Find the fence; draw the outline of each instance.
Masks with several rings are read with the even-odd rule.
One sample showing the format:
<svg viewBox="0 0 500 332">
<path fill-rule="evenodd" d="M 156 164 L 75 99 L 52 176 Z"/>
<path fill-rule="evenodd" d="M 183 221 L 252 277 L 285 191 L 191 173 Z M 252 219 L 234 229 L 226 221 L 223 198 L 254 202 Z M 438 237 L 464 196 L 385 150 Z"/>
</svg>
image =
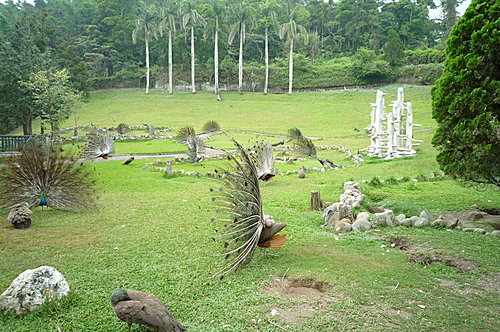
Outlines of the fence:
<svg viewBox="0 0 500 332">
<path fill-rule="evenodd" d="M 32 136 L 12 136 L 0 135 L 0 146 L 1 146 L 0 150 L 1 152 L 14 151 L 20 150 Z"/>
</svg>

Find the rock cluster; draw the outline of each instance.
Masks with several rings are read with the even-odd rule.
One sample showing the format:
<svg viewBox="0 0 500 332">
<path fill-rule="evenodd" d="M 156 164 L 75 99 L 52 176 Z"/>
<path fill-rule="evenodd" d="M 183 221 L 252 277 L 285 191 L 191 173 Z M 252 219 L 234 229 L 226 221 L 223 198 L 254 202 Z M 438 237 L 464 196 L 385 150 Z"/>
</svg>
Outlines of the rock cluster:
<svg viewBox="0 0 500 332">
<path fill-rule="evenodd" d="M 477 227 L 480 222 L 488 223 L 496 228 L 500 227 L 500 216 L 491 216 L 484 212 L 474 211 L 466 211 L 462 212 L 456 216 L 452 214 L 446 214 L 435 217 L 427 211 L 422 211 L 419 216 L 413 216 L 407 217 L 403 214 L 395 215 L 393 211 L 382 207 L 377 207 L 373 209 L 374 214 L 372 215 L 366 212 L 359 212 L 356 217 L 353 210 L 361 207 L 364 197 L 358 183 L 351 181 L 344 183 L 344 192 L 340 197 L 339 202 L 334 203 L 325 209 L 323 215 L 324 226 L 331 226 L 335 232 L 341 232 L 358 231 L 378 227 L 393 227 L 397 226 L 416 227 L 424 227 L 428 226 L 441 227 L 452 229 L 461 229 L 465 231 L 488 235 L 496 237 L 500 237 L 500 230 L 496 230 L 489 233 L 484 229 Z"/>
<path fill-rule="evenodd" d="M 17 314 L 22 314 L 39 309 L 46 301 L 56 300 L 68 295 L 69 291 L 69 286 L 62 274 L 52 267 L 48 266 L 42 266 L 35 269 L 24 271 L 14 280 L 4 293 L 0 295 L 0 309 L 6 312 L 14 312 Z"/>
</svg>

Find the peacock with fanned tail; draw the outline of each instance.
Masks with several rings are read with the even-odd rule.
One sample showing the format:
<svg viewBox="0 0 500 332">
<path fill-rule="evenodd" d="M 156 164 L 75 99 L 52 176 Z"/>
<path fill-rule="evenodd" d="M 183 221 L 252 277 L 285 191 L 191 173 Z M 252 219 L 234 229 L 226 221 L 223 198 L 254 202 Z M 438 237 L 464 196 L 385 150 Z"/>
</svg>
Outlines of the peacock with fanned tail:
<svg viewBox="0 0 500 332">
<path fill-rule="evenodd" d="M 8 208 L 25 201 L 30 207 L 39 206 L 46 206 L 58 209 L 78 209 L 93 206 L 95 191 L 95 182 L 85 166 L 77 161 L 72 153 L 63 153 L 60 147 L 50 143 L 43 144 L 40 140 L 30 140 L 22 150 L 20 155 L 5 160 L 7 167 L 0 169 L 0 208 Z"/>
<path fill-rule="evenodd" d="M 277 173 L 275 166 L 274 152 L 272 148 L 269 143 L 262 142 L 258 145 L 254 145 L 251 156 L 255 165 L 257 169 L 257 175 L 258 179 L 264 181 L 268 182 L 272 181 L 275 177 Z"/>
<path fill-rule="evenodd" d="M 275 222 L 272 216 L 264 214 L 262 204 L 259 182 L 258 171 L 253 158 L 249 155 L 248 151 L 233 139 L 239 158 L 231 154 L 227 155 L 226 169 L 220 174 L 220 181 L 224 184 L 214 199 L 219 201 L 219 210 L 227 215 L 220 219 L 228 224 L 222 235 L 224 239 L 225 258 L 230 260 L 225 267 L 215 275 L 221 278 L 249 262 L 257 246 L 264 248 L 279 248 L 286 242 L 286 234 L 276 234 L 288 224 Z"/>
<path fill-rule="evenodd" d="M 101 130 L 93 126 L 91 132 L 87 136 L 87 144 L 84 146 L 82 154 L 88 160 L 92 161 L 98 158 L 108 159 L 111 154 L 115 152 L 114 140 L 113 136 L 106 131 Z"/>
</svg>

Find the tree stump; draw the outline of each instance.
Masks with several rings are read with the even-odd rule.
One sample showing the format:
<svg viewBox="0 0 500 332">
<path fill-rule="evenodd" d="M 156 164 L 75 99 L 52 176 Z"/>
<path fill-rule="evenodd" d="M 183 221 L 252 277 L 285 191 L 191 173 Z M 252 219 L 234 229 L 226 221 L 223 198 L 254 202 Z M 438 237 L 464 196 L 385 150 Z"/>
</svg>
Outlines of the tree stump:
<svg viewBox="0 0 500 332">
<path fill-rule="evenodd" d="M 319 191 L 311 191 L 311 210 L 314 211 L 321 211 L 325 209 L 326 207 L 323 201 L 321 200 Z"/>
</svg>

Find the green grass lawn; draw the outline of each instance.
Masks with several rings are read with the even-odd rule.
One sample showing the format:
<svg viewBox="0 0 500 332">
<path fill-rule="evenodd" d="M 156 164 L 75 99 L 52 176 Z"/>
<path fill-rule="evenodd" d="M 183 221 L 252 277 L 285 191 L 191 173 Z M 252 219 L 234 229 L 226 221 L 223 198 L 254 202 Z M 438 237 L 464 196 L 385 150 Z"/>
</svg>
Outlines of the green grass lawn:
<svg viewBox="0 0 500 332">
<path fill-rule="evenodd" d="M 308 331 L 365 330 L 377 331 L 498 330 L 500 255 L 498 238 L 471 233 L 429 228 L 422 229 L 396 228 L 338 235 L 322 227 L 321 212 L 309 212 L 310 191 L 319 189 L 323 200 L 337 202 L 345 181 L 409 176 L 413 178 L 439 171 L 431 141 L 434 130 L 416 133 L 416 138 L 424 140 L 415 158 L 387 161 L 368 159 L 361 166 L 323 173 L 310 171 L 302 181 L 296 175 L 280 176 L 261 188 L 266 213 L 273 215 L 277 222 L 287 222 L 288 242 L 282 248 L 264 256 L 257 251 L 247 267 L 221 280 L 210 278 L 224 264 L 220 244 L 211 240 L 221 223 L 209 221 L 216 215 L 209 191 L 220 184 L 212 178 L 188 176 L 165 178 L 162 172 L 146 169 L 143 165 L 156 159 L 137 160 L 127 167 L 115 160 L 89 164 L 98 180 L 99 198 L 97 208 L 77 213 L 35 208 L 30 229 L 17 231 L 6 222 L 0 223 L 0 289 L 4 290 L 20 272 L 43 265 L 54 266 L 65 276 L 71 287 L 70 296 L 59 305 L 50 305 L 37 312 L 21 316 L 0 314 L 0 331 L 54 331 L 56 324 L 63 331 L 126 331 L 126 325 L 114 316 L 109 301 L 112 291 L 121 287 L 153 293 L 165 302 L 177 319 L 192 331 Z M 176 129 L 192 124 L 198 132 L 207 120 L 217 120 L 225 130 L 247 130 L 279 134 L 298 126 L 306 135 L 326 137 L 325 144 L 343 145 L 354 151 L 369 144 L 368 137 L 350 137 L 369 123 L 369 103 L 374 101 L 374 90 L 353 92 L 273 95 L 227 93 L 219 104 L 211 94 L 168 96 L 160 92 L 147 96 L 138 90 L 98 91 L 79 112 L 80 124 L 106 125 L 151 123 Z M 374 187 L 362 183 L 369 204 L 383 204 L 398 213 L 415 214 L 425 209 L 435 213 L 468 209 L 471 204 L 492 208 L 500 206 L 498 189 L 464 187 L 446 178 L 437 181 L 403 183 Z M 461 274 L 444 265 L 425 266 L 409 262 L 405 251 L 380 248 L 385 243 L 375 236 L 403 236 L 441 251 L 474 261 L 481 268 Z M 285 275 L 291 279 L 312 279 L 329 284 L 329 290 L 320 298 L 301 300 L 271 294 L 265 290 Z M 157 153 L 185 151 L 185 147 L 172 141 L 117 141 L 117 153 Z M 436 126 L 431 118 L 429 87 L 405 88 L 407 99 L 413 102 L 416 122 L 428 127 Z M 208 171 L 220 163 L 211 159 L 198 165 L 184 163 L 174 164 L 174 169 Z M 299 322 L 282 318 L 284 312 L 300 312 L 300 308 L 314 308 L 314 313 Z M 292 164 L 278 163 L 280 171 L 293 170 L 304 166 L 320 166 L 317 161 L 310 159 Z M 207 144 L 222 148 L 232 148 L 229 139 L 222 134 Z M 250 145 L 257 139 L 277 140 L 273 137 L 236 134 L 238 139 Z M 341 154 L 330 151 L 317 151 L 320 158 L 325 155 L 349 166 Z M 387 104 L 395 97 L 396 85 L 387 90 Z M 269 316 L 274 308 L 279 315 Z"/>
</svg>

